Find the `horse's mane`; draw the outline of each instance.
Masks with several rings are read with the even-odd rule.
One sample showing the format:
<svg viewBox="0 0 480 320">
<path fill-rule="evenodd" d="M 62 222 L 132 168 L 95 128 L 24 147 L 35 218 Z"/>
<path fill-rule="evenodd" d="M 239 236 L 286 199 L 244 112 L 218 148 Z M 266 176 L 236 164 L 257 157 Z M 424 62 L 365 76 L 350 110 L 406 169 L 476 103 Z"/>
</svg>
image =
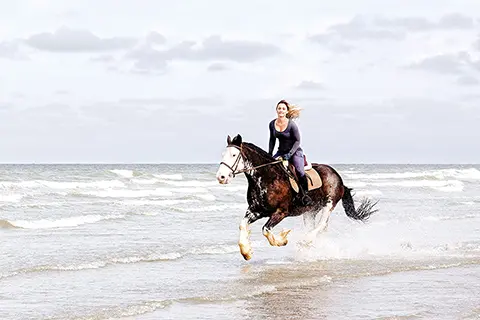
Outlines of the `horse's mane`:
<svg viewBox="0 0 480 320">
<path fill-rule="evenodd" d="M 256 153 L 261 157 L 264 158 L 261 160 L 273 161 L 275 160 L 270 154 L 261 148 L 252 143 L 248 142 L 242 142 L 243 146 L 254 151 Z"/>
</svg>

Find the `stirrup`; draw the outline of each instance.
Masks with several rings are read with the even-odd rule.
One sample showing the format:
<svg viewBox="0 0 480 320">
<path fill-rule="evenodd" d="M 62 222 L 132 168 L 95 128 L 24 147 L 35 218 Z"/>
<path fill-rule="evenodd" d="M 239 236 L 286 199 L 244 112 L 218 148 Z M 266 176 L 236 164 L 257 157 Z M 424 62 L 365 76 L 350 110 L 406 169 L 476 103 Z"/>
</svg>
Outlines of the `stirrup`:
<svg viewBox="0 0 480 320">
<path fill-rule="evenodd" d="M 309 195 L 305 194 L 302 198 L 301 201 L 303 205 L 309 205 L 313 203 L 313 201 Z"/>
</svg>

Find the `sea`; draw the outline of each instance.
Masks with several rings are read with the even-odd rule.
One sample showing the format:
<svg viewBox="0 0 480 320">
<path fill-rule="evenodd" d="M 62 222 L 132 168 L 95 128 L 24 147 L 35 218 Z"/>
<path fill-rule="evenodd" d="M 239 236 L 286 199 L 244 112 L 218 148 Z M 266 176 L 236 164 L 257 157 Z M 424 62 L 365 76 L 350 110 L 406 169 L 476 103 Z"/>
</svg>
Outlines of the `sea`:
<svg viewBox="0 0 480 320">
<path fill-rule="evenodd" d="M 285 218 L 274 230 L 291 229 L 288 245 L 281 247 L 271 247 L 261 231 L 265 218 L 251 225 L 252 260 L 243 260 L 238 247 L 239 225 L 247 207 L 246 198 L 247 182 L 244 175 L 238 175 L 229 185 L 220 185 L 214 177 L 219 164 L 1 164 L 0 169 L 0 319 L 314 319 L 480 319 L 480 165 L 385 165 L 345 164 L 331 165 L 340 173 L 346 186 L 353 188 L 356 205 L 365 196 L 377 202 L 377 212 L 365 223 L 347 218 L 340 202 L 332 213 L 328 228 L 310 246 L 304 243 L 306 231 L 301 216 Z"/>
</svg>

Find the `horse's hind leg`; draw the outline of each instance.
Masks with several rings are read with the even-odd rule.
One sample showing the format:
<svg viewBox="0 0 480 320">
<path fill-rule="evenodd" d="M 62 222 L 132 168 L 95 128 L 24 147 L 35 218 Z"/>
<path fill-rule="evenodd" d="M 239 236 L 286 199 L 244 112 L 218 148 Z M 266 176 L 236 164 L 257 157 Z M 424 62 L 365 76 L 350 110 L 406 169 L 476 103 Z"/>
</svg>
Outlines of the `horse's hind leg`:
<svg viewBox="0 0 480 320">
<path fill-rule="evenodd" d="M 241 253 L 245 260 L 250 260 L 252 255 L 252 250 L 249 237 L 251 230 L 249 230 L 249 225 L 259 219 L 260 217 L 259 215 L 247 210 L 244 217 L 241 222 L 239 227 L 240 231 L 240 234 L 238 243 Z"/>
<path fill-rule="evenodd" d="M 262 230 L 263 234 L 269 241 L 270 245 L 275 246 L 285 246 L 288 242 L 287 235 L 292 230 L 284 230 L 278 235 L 280 236 L 276 236 L 272 233 L 272 229 L 286 217 L 286 212 L 280 211 L 282 210 L 277 210 L 269 219 L 263 227 Z"/>
<path fill-rule="evenodd" d="M 317 236 L 319 232 L 323 232 L 326 230 L 330 216 L 331 212 L 334 210 L 335 206 L 330 198 L 328 200 L 325 205 L 319 213 L 320 218 L 318 223 L 315 228 L 308 233 L 307 238 L 309 242 L 312 242 Z"/>
<path fill-rule="evenodd" d="M 317 211 L 309 211 L 305 213 L 304 212 L 303 217 L 304 225 L 308 231 L 310 231 L 314 229 L 316 225 L 315 220 L 316 222 L 316 219 Z"/>
</svg>

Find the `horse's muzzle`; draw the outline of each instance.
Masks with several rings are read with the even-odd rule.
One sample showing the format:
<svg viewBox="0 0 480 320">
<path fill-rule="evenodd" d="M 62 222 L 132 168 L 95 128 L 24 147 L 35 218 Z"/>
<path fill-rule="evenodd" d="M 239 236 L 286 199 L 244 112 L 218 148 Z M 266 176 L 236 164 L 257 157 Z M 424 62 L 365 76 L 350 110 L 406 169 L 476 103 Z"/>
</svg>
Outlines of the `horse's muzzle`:
<svg viewBox="0 0 480 320">
<path fill-rule="evenodd" d="M 219 174 L 218 176 L 217 174 L 217 179 L 220 184 L 228 184 L 229 180 L 230 177 L 227 175 Z"/>
</svg>

